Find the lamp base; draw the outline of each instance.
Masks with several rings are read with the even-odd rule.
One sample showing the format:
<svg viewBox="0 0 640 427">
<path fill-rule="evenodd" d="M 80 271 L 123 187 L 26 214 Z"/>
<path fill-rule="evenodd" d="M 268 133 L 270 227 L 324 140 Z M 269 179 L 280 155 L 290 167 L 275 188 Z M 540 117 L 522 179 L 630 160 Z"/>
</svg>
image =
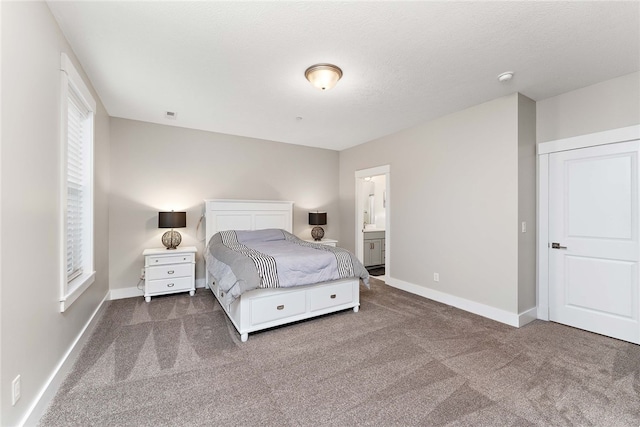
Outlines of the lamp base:
<svg viewBox="0 0 640 427">
<path fill-rule="evenodd" d="M 162 243 L 168 250 L 177 249 L 177 248 L 181 242 L 181 237 L 180 233 L 174 230 L 171 230 L 164 233 L 162 237 Z"/>
<path fill-rule="evenodd" d="M 312 229 L 311 234 L 312 238 L 316 241 L 321 241 L 321 240 L 324 236 L 324 231 L 322 227 L 317 226 Z"/>
</svg>

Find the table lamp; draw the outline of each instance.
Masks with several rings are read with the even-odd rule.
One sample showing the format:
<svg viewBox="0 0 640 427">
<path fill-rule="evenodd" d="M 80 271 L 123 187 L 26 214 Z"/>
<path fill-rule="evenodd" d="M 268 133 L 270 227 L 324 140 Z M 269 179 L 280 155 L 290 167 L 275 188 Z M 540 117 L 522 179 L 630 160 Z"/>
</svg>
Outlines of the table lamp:
<svg viewBox="0 0 640 427">
<path fill-rule="evenodd" d="M 174 228 L 182 228 L 186 227 L 186 212 L 178 212 L 173 211 L 169 212 L 159 212 L 158 223 L 158 228 L 171 228 L 171 230 L 164 233 L 162 237 L 162 243 L 168 250 L 175 249 L 181 242 L 181 236 L 179 232 L 174 230 Z"/>
<path fill-rule="evenodd" d="M 313 225 L 316 226 L 312 229 L 311 234 L 312 238 L 316 241 L 320 241 L 324 236 L 324 230 L 320 225 L 327 225 L 327 212 L 309 212 L 309 225 Z"/>
</svg>

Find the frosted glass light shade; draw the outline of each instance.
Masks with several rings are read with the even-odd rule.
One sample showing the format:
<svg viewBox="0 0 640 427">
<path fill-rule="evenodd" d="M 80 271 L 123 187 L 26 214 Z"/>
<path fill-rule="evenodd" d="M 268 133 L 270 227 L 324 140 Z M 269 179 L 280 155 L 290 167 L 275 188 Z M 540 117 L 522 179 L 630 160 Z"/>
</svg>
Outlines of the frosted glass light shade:
<svg viewBox="0 0 640 427">
<path fill-rule="evenodd" d="M 305 76 L 312 85 L 321 90 L 329 90 L 335 86 L 342 76 L 342 70 L 337 66 L 330 64 L 317 64 L 308 68 L 305 72 Z"/>
</svg>

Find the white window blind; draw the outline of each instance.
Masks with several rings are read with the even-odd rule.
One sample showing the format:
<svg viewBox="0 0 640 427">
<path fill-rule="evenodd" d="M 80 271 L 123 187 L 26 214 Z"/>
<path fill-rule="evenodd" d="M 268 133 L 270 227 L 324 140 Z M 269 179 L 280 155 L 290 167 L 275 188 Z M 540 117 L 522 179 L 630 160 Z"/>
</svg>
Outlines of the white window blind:
<svg viewBox="0 0 640 427">
<path fill-rule="evenodd" d="M 86 203 L 87 199 L 86 195 L 89 169 L 88 165 L 86 141 L 87 131 L 87 122 L 90 118 L 90 113 L 73 90 L 68 90 L 67 133 L 67 178 L 66 263 L 67 282 L 69 282 L 83 273 L 83 239 L 87 225 L 84 219 L 87 208 Z"/>
<path fill-rule="evenodd" d="M 61 57 L 61 160 L 61 180 L 60 263 L 60 309 L 63 313 L 95 280 L 93 238 L 94 234 L 93 213 L 93 175 L 94 117 L 97 105 L 90 91 L 66 54 L 62 52 Z"/>
</svg>

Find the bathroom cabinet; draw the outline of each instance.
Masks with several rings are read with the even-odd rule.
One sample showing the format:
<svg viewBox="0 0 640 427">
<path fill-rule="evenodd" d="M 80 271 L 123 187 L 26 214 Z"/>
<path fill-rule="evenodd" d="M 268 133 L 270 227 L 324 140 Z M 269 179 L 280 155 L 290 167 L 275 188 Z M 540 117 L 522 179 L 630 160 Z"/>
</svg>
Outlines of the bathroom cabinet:
<svg viewBox="0 0 640 427">
<path fill-rule="evenodd" d="M 369 266 L 384 265 L 385 261 L 385 231 L 372 231 L 364 233 L 364 266 L 367 267 Z"/>
</svg>

